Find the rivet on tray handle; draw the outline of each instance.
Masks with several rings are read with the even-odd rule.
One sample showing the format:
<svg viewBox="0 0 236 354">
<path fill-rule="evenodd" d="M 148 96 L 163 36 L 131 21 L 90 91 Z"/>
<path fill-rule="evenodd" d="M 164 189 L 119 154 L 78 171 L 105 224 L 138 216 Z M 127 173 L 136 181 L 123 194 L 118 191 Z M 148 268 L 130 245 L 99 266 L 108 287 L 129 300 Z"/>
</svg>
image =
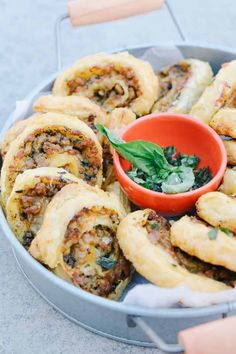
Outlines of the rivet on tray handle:
<svg viewBox="0 0 236 354">
<path fill-rule="evenodd" d="M 164 0 L 76 0 L 68 3 L 68 10 L 72 26 L 79 26 L 86 25 L 94 23 L 99 23 L 132 16 L 155 10 L 160 9 L 164 3 Z"/>
<path fill-rule="evenodd" d="M 179 333 L 179 341 L 185 349 L 186 354 L 236 354 L 236 337 L 235 333 L 236 325 L 236 316 L 230 317 L 205 324 L 192 328 L 184 330 Z"/>
</svg>

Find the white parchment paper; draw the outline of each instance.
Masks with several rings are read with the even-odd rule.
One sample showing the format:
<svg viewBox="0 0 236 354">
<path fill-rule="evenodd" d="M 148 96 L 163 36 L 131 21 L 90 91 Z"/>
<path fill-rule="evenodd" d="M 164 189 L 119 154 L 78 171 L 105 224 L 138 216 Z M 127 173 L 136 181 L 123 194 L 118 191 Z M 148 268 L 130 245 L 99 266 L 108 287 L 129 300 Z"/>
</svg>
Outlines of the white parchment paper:
<svg viewBox="0 0 236 354">
<path fill-rule="evenodd" d="M 214 293 L 208 293 L 192 291 L 192 290 L 185 286 L 181 286 L 174 288 L 161 288 L 156 286 L 152 284 L 141 284 L 134 287 L 128 292 L 123 302 L 127 304 L 135 305 L 152 308 L 173 307 L 179 306 L 190 307 L 202 307 L 225 302 L 236 301 L 236 288 L 220 292 Z"/>
<path fill-rule="evenodd" d="M 152 47 L 146 50 L 144 54 L 140 57 L 140 59 L 148 61 L 152 66 L 155 71 L 160 71 L 163 67 L 174 64 L 178 62 L 184 58 L 181 52 L 176 46 L 168 45 L 160 45 L 162 46 L 158 46 Z"/>
</svg>

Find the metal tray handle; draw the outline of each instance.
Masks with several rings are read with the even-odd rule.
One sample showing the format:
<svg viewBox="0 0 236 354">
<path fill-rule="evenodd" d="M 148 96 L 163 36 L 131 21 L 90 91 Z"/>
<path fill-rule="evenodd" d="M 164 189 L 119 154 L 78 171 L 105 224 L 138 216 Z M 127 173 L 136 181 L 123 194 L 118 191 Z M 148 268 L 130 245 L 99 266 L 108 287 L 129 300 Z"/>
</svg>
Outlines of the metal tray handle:
<svg viewBox="0 0 236 354">
<path fill-rule="evenodd" d="M 228 318 L 224 315 L 222 319 L 211 322 L 181 331 L 178 335 L 179 344 L 167 344 L 141 317 L 129 316 L 127 318 L 127 325 L 132 328 L 138 326 L 156 346 L 159 349 L 166 353 L 175 353 L 196 354 L 236 354 L 236 339 L 235 335 L 236 321 L 236 316 L 228 317 Z"/>
<path fill-rule="evenodd" d="M 117 19 L 138 15 L 147 12 L 159 9 L 163 6 L 164 2 L 168 12 L 182 40 L 186 41 L 184 34 L 176 18 L 168 1 L 166 0 L 95 0 L 76 0 L 68 3 L 68 13 L 62 15 L 57 18 L 55 25 L 55 42 L 57 65 L 58 72 L 62 68 L 61 41 L 61 23 L 65 20 L 69 18 L 72 26 L 79 26 L 105 22 Z"/>
<path fill-rule="evenodd" d="M 164 0 L 108 0 L 101 0 L 97 1 L 89 0 L 76 0 L 68 3 L 68 10 L 72 26 L 79 26 L 110 21 L 123 18 L 132 16 L 142 14 L 149 11 L 156 10 L 162 7 Z"/>
<path fill-rule="evenodd" d="M 147 336 L 155 345 L 159 350 L 161 350 L 166 353 L 183 353 L 184 349 L 182 345 L 178 344 L 169 344 L 164 341 L 144 320 L 140 317 L 133 316 L 129 315 L 128 317 L 127 315 L 127 323 L 128 327 L 133 328 L 137 326 L 144 332 Z"/>
</svg>

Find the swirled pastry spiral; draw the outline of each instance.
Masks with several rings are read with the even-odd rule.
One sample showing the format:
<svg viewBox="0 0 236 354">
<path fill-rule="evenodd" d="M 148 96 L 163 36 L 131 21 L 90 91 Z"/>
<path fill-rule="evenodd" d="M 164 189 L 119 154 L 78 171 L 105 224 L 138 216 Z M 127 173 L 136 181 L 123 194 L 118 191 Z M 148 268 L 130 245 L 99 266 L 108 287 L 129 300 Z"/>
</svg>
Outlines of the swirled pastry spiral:
<svg viewBox="0 0 236 354">
<path fill-rule="evenodd" d="M 235 108 L 221 108 L 212 118 L 209 123 L 210 126 L 220 135 L 226 136 L 225 137 L 223 141 L 227 154 L 227 159 L 228 165 L 232 165 L 232 166 L 236 165 L 236 109 L 236 102 L 235 104 Z"/>
<path fill-rule="evenodd" d="M 107 127 L 109 122 L 109 117 L 100 107 L 90 100 L 84 97 L 76 96 L 71 96 L 61 97 L 48 95 L 46 96 L 40 96 L 37 101 L 33 105 L 34 111 L 38 113 L 27 119 L 22 120 L 15 123 L 12 126 L 6 133 L 3 141 L 1 145 L 1 153 L 3 157 L 4 157 L 10 145 L 25 128 L 33 123 L 37 122 L 37 118 L 41 116 L 41 114 L 49 112 L 54 113 L 60 113 L 77 117 L 88 125 L 94 132 L 97 135 L 100 142 L 102 141 L 102 137 L 98 132 L 96 128 L 96 124 L 101 124 Z"/>
<path fill-rule="evenodd" d="M 170 288 L 180 285 L 186 285 L 196 291 L 215 292 L 224 290 L 228 288 L 226 284 L 207 276 L 209 270 L 212 266 L 204 263 L 185 254 L 179 249 L 174 248 L 170 240 L 170 227 L 167 221 L 162 217 L 158 215 L 152 210 L 147 209 L 145 210 L 139 210 L 129 214 L 123 219 L 118 228 L 117 235 L 120 247 L 123 251 L 125 256 L 133 265 L 138 272 L 150 281 L 158 286 Z M 217 280 L 216 271 L 214 275 Z"/>
<path fill-rule="evenodd" d="M 121 187 L 119 182 L 117 181 L 115 181 L 107 186 L 106 191 L 110 193 L 114 193 L 119 199 L 127 214 L 131 212 L 131 208 L 129 199 L 128 199 L 126 194 L 123 191 Z"/>
<path fill-rule="evenodd" d="M 38 118 L 42 115 L 39 114 L 35 114 L 30 117 L 26 119 L 15 122 L 5 134 L 3 140 L 1 144 L 1 154 L 2 158 L 4 158 L 11 145 L 12 144 L 13 144 L 15 140 L 25 129 L 26 128 L 35 123 L 37 123 Z"/>
<path fill-rule="evenodd" d="M 208 124 L 214 116 L 220 109 L 231 108 L 235 108 L 236 106 L 236 60 L 231 61 L 231 62 L 224 64 L 220 70 L 215 77 L 213 82 L 207 87 L 195 105 L 191 108 L 190 115 L 191 115 L 199 119 Z"/>
<path fill-rule="evenodd" d="M 236 248 L 236 241 L 235 237 L 229 237 L 227 233 L 219 229 L 215 230 L 212 238 L 211 235 L 213 228 L 195 217 L 184 216 L 173 224 L 171 228 L 171 241 L 174 246 L 178 247 L 185 252 L 202 260 L 216 266 L 220 266 L 232 271 L 236 274 L 236 260 L 235 256 Z"/>
<path fill-rule="evenodd" d="M 224 145 L 226 150 L 227 156 L 227 161 L 228 165 L 235 166 L 236 166 L 236 140 L 234 139 L 230 139 L 232 140 L 223 140 Z"/>
<path fill-rule="evenodd" d="M 103 137 L 102 145 L 103 149 L 103 184 L 101 188 L 106 189 L 109 184 L 113 183 L 117 179 L 116 174 L 113 163 L 112 152 L 112 148 L 109 143 L 107 139 Z M 112 130 L 118 133 L 129 124 L 136 120 L 136 115 L 130 110 L 126 108 L 117 108 L 112 111 L 110 115 L 108 127 Z"/>
<path fill-rule="evenodd" d="M 217 227 L 224 227 L 235 233 L 236 231 L 236 199 L 223 193 L 215 191 L 216 192 L 210 192 L 203 195 L 199 198 L 196 204 L 197 212 L 200 218 L 201 218 L 211 225 Z"/>
<path fill-rule="evenodd" d="M 49 95 L 46 96 L 40 96 L 33 106 L 35 112 L 45 113 L 49 112 L 58 113 L 62 113 L 68 115 L 76 116 L 77 117 L 84 122 L 97 134 L 96 124 L 101 124 L 108 127 L 109 117 L 97 104 L 85 97 L 77 96 L 66 96 L 64 97 Z"/>
<path fill-rule="evenodd" d="M 195 59 L 186 59 L 174 65 L 171 65 L 163 69 L 157 74 L 159 79 L 160 87 L 160 94 L 157 101 L 152 108 L 152 112 L 165 112 L 188 113 L 199 98 L 204 90 L 209 84 L 213 75 L 212 69 L 208 63 Z"/>
<path fill-rule="evenodd" d="M 213 117 L 210 121 L 209 125 L 220 135 L 224 135 L 232 138 L 236 138 L 236 109 L 228 108 L 224 108 L 226 109 L 220 109 Z"/>
<path fill-rule="evenodd" d="M 109 121 L 108 126 L 109 129 L 114 131 L 117 132 L 121 131 L 124 128 L 128 125 L 136 120 L 136 116 L 130 109 L 124 108 L 116 108 L 111 112 Z"/>
<path fill-rule="evenodd" d="M 76 183 L 81 180 L 69 173 L 64 169 L 52 167 L 41 167 L 28 170 L 17 176 L 13 189 L 8 199 L 6 207 L 6 213 L 8 222 L 15 235 L 23 245 L 27 248 L 29 247 L 33 239 L 39 230 L 43 220 L 45 210 L 48 204 L 54 195 L 66 185 L 72 183 Z"/>
<path fill-rule="evenodd" d="M 118 107 L 127 107 L 139 115 L 148 113 L 158 96 L 158 80 L 150 64 L 134 57 L 127 52 L 112 54 L 101 53 L 93 55 L 80 59 L 76 63 L 61 74 L 56 80 L 53 89 L 53 94 L 57 96 L 79 95 L 87 97 L 102 107 L 109 112 Z"/>
<path fill-rule="evenodd" d="M 97 187 L 93 187 L 83 184 L 66 185 L 61 191 L 57 193 L 48 206 L 46 210 L 43 223 L 40 230 L 30 246 L 29 251 L 34 257 L 49 267 L 59 276 L 71 282 L 75 285 L 94 294 L 111 298 L 118 298 L 129 280 L 131 272 L 131 267 L 128 261 L 124 257 L 119 247 L 116 236 L 117 226 L 126 213 L 119 200 L 115 195 L 104 192 Z"/>
<path fill-rule="evenodd" d="M 219 188 L 219 191 L 226 194 L 227 195 L 236 195 L 236 170 L 232 168 L 227 168 L 224 175 L 222 183 Z"/>
<path fill-rule="evenodd" d="M 27 126 L 21 134 L 14 140 L 5 156 L 1 173 L 1 190 L 3 203 L 5 203 L 13 187 L 17 175 L 28 169 L 39 167 L 63 167 L 71 173 L 85 180 L 90 184 L 94 185 L 96 184 L 101 185 L 102 179 L 102 149 L 95 134 L 86 124 L 75 117 L 53 113 L 46 113 L 37 118 L 37 123 Z"/>
</svg>

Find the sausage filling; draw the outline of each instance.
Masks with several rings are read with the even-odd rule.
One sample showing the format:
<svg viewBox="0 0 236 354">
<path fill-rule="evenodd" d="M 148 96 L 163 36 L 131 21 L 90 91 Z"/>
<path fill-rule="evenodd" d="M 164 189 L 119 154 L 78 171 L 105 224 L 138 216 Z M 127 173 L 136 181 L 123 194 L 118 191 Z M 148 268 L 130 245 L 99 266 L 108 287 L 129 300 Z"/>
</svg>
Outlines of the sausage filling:
<svg viewBox="0 0 236 354">
<path fill-rule="evenodd" d="M 65 246 L 66 250 L 63 257 L 64 261 L 64 270 L 74 284 L 91 293 L 105 297 L 114 292 L 121 282 L 129 278 L 131 270 L 130 264 L 124 257 L 118 245 L 115 232 L 119 221 L 118 215 L 113 211 L 105 208 L 94 207 L 90 209 L 85 208 L 76 215 L 70 222 L 67 228 L 65 236 Z"/>
<path fill-rule="evenodd" d="M 89 98 L 105 108 L 106 110 L 110 111 L 116 107 L 126 107 L 130 105 L 132 101 L 142 94 L 139 87 L 138 81 L 135 74 L 131 68 L 111 64 L 104 66 L 95 66 L 83 71 L 76 73 L 76 78 L 67 81 L 68 95 L 78 94 Z"/>
<path fill-rule="evenodd" d="M 111 170 L 113 166 L 113 160 L 111 152 L 110 145 L 107 140 L 105 141 L 104 141 L 102 145 L 103 147 L 103 175 L 105 181 L 108 177 Z"/>
<path fill-rule="evenodd" d="M 34 187 L 27 190 L 20 190 L 15 192 L 19 194 L 19 202 L 20 218 L 26 225 L 27 230 L 23 236 L 23 246 L 28 248 L 40 227 L 42 223 L 45 210 L 52 197 L 67 184 L 72 182 L 65 179 L 62 173 L 61 177 L 55 178 L 46 177 L 42 177 L 40 181 Z"/>
<path fill-rule="evenodd" d="M 28 169 L 51 166 L 62 167 L 85 180 L 88 184 L 95 185 L 96 183 L 96 177 L 102 163 L 101 159 L 98 155 L 98 150 L 93 140 L 85 136 L 79 131 L 73 131 L 67 128 L 58 126 L 51 129 L 38 129 L 34 135 L 30 135 L 26 140 L 15 157 L 14 165 L 10 165 L 9 181 L 12 186 L 17 175 Z M 76 174 L 70 163 L 70 161 L 76 162 Z M 64 153 L 66 157 L 65 161 L 60 159 Z M 59 162 L 52 163 L 53 159 L 59 159 Z"/>
<path fill-rule="evenodd" d="M 175 102 L 179 97 L 187 82 L 191 75 L 191 65 L 185 62 L 180 63 L 175 65 L 169 66 L 161 71 L 157 75 L 159 80 L 160 86 L 160 93 L 159 98 L 155 104 L 155 108 L 159 111 L 164 112 L 171 108 L 175 103 Z"/>
<path fill-rule="evenodd" d="M 231 93 L 229 97 L 226 100 L 223 106 L 225 107 L 223 108 L 236 108 L 236 88 L 234 88 Z"/>
<path fill-rule="evenodd" d="M 176 261 L 179 264 L 192 273 L 204 275 L 205 276 L 214 279 L 214 280 L 223 282 L 229 286 L 234 287 L 236 279 L 236 272 L 231 271 L 223 267 L 210 264 L 188 254 L 177 247 L 173 247 L 171 243 L 170 236 L 170 226 L 167 220 L 152 211 L 149 214 L 145 222 L 146 229 L 148 233 L 148 237 L 151 243 L 161 245 Z"/>
<path fill-rule="evenodd" d="M 96 116 L 92 114 L 91 114 L 86 118 L 88 119 L 82 119 L 94 132 L 96 135 L 98 132 L 98 130 L 95 125 Z"/>
</svg>

